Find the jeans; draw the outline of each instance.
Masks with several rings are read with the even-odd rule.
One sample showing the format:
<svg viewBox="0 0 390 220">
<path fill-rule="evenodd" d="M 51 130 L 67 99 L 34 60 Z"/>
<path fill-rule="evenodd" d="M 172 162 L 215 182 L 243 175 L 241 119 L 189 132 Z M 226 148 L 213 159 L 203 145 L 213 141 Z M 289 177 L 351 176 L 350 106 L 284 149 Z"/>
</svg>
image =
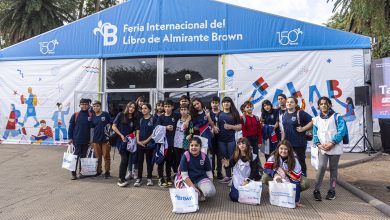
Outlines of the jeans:
<svg viewBox="0 0 390 220">
<path fill-rule="evenodd" d="M 221 157 L 229 160 L 232 156 L 234 152 L 236 144 L 236 142 L 234 141 L 230 142 L 226 142 L 218 141 L 219 149 Z M 231 177 L 231 168 L 225 168 L 226 175 L 227 177 Z"/>
<path fill-rule="evenodd" d="M 319 190 L 321 186 L 324 177 L 325 171 L 327 167 L 328 161 L 329 160 L 330 179 L 330 183 L 329 190 L 335 190 L 336 185 L 337 181 L 338 171 L 338 167 L 340 156 L 341 155 L 332 155 L 322 154 L 320 151 L 318 157 L 319 161 L 319 164 L 315 182 L 315 190 Z"/>
<path fill-rule="evenodd" d="M 213 138 L 212 139 L 212 145 L 211 149 L 212 161 L 212 171 L 216 170 L 217 172 L 217 176 L 222 176 L 222 167 L 221 156 L 219 151 L 218 142 L 216 137 L 215 137 Z"/>
<path fill-rule="evenodd" d="M 256 137 L 246 137 L 249 141 L 252 147 L 253 153 L 254 155 L 255 153 L 258 157 L 259 152 L 258 143 L 258 138 Z"/>
<path fill-rule="evenodd" d="M 67 129 L 64 127 L 56 127 L 55 130 L 55 141 L 60 141 L 60 131 L 62 132 L 63 140 L 67 140 L 68 139 L 67 136 Z"/>
<path fill-rule="evenodd" d="M 137 160 L 138 158 L 137 151 L 134 152 L 129 154 L 131 155 L 128 158 L 128 162 L 127 169 L 129 173 L 133 172 L 133 170 L 137 170 L 138 168 L 138 164 Z"/>
</svg>

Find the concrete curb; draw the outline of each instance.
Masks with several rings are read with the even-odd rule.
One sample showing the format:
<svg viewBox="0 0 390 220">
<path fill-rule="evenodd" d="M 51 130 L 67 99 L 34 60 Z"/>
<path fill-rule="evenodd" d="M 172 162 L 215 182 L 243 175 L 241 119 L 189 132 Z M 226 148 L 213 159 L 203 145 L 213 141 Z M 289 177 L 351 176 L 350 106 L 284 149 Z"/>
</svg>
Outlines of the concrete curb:
<svg viewBox="0 0 390 220">
<path fill-rule="evenodd" d="M 344 168 L 352 166 L 358 164 L 366 162 L 374 159 L 380 156 L 381 154 L 382 156 L 382 152 L 380 151 L 374 154 L 370 154 L 372 155 L 361 159 L 360 159 L 348 162 L 341 164 L 339 164 L 338 168 Z"/>
<path fill-rule="evenodd" d="M 376 198 L 361 190 L 339 178 L 338 179 L 337 181 L 340 186 L 341 186 L 355 195 L 361 199 L 374 207 L 389 217 L 390 217 L 390 206 L 377 199 Z"/>
</svg>

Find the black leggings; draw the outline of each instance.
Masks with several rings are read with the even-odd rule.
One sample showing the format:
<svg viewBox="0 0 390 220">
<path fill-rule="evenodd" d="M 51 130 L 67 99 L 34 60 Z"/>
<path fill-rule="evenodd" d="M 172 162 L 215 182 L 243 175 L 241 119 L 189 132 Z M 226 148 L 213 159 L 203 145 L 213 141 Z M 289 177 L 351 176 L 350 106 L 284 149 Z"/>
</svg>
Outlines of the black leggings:
<svg viewBox="0 0 390 220">
<path fill-rule="evenodd" d="M 122 180 L 120 181 L 125 181 L 125 178 L 127 170 L 128 165 L 128 161 L 130 154 L 130 152 L 126 150 L 122 152 L 119 152 L 120 156 L 121 156 L 121 160 L 119 170 L 119 178 Z"/>
<path fill-rule="evenodd" d="M 306 158 L 306 147 L 293 147 L 294 150 L 297 156 L 297 158 L 301 166 L 302 170 L 302 174 L 305 176 L 307 176 L 307 169 L 305 160 Z"/>
<path fill-rule="evenodd" d="M 153 149 L 148 149 L 144 147 L 138 146 L 137 145 L 138 165 L 138 178 L 141 179 L 142 179 L 144 160 L 145 154 L 146 156 L 147 174 L 147 178 L 150 179 L 152 178 L 153 165 L 152 163 Z"/>
</svg>

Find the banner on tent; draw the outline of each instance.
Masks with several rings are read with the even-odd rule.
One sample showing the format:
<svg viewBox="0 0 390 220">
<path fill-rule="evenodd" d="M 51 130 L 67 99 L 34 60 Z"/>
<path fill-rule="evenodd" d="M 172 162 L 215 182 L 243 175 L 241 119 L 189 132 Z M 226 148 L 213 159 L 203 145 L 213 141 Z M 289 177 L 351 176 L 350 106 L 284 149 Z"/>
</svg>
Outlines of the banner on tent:
<svg viewBox="0 0 390 220">
<path fill-rule="evenodd" d="M 97 91 L 98 87 L 99 60 L 95 59 L 84 59 L 80 60 L 64 60 L 26 61 L 18 62 L 14 61 L 0 62 L 0 92 L 2 95 L 0 99 L 3 107 L 0 111 L 0 136 L 2 143 L 53 144 L 59 144 L 67 142 L 68 122 L 75 109 L 78 109 L 78 103 L 74 101 L 74 91 Z"/>
<path fill-rule="evenodd" d="M 371 66 L 372 94 L 372 104 L 373 118 L 390 118 L 390 58 L 382 58 L 384 59 L 374 60 Z"/>
<path fill-rule="evenodd" d="M 224 89 L 237 89 L 238 95 L 238 103 L 241 104 L 247 100 L 251 100 L 254 105 L 254 114 L 261 115 L 261 103 L 266 99 L 270 100 L 274 107 L 277 107 L 277 95 L 284 93 L 287 97 L 292 96 L 298 97 L 300 107 L 314 117 L 320 113 L 317 107 L 317 101 L 322 95 L 331 98 L 334 110 L 342 115 L 347 122 L 350 140 L 350 145 L 354 145 L 360 136 L 361 126 L 362 111 L 361 107 L 354 106 L 354 87 L 364 85 L 364 75 L 363 50 L 332 50 L 330 51 L 305 51 L 293 52 L 261 53 L 226 55 L 225 58 Z M 350 146 L 345 144 L 345 152 Z"/>
</svg>

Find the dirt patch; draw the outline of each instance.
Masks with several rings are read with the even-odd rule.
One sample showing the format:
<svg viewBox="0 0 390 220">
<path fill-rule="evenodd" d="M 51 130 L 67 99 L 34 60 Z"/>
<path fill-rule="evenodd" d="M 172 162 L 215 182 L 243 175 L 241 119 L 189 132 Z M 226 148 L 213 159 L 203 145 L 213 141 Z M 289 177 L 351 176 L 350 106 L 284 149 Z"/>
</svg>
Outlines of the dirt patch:
<svg viewBox="0 0 390 220">
<path fill-rule="evenodd" d="M 371 195 L 389 205 L 390 205 L 390 191 L 385 187 L 390 186 L 390 154 L 382 154 L 382 155 L 370 161 L 350 167 L 339 169 L 339 175 L 346 181 L 350 183 L 365 192 Z"/>
</svg>

